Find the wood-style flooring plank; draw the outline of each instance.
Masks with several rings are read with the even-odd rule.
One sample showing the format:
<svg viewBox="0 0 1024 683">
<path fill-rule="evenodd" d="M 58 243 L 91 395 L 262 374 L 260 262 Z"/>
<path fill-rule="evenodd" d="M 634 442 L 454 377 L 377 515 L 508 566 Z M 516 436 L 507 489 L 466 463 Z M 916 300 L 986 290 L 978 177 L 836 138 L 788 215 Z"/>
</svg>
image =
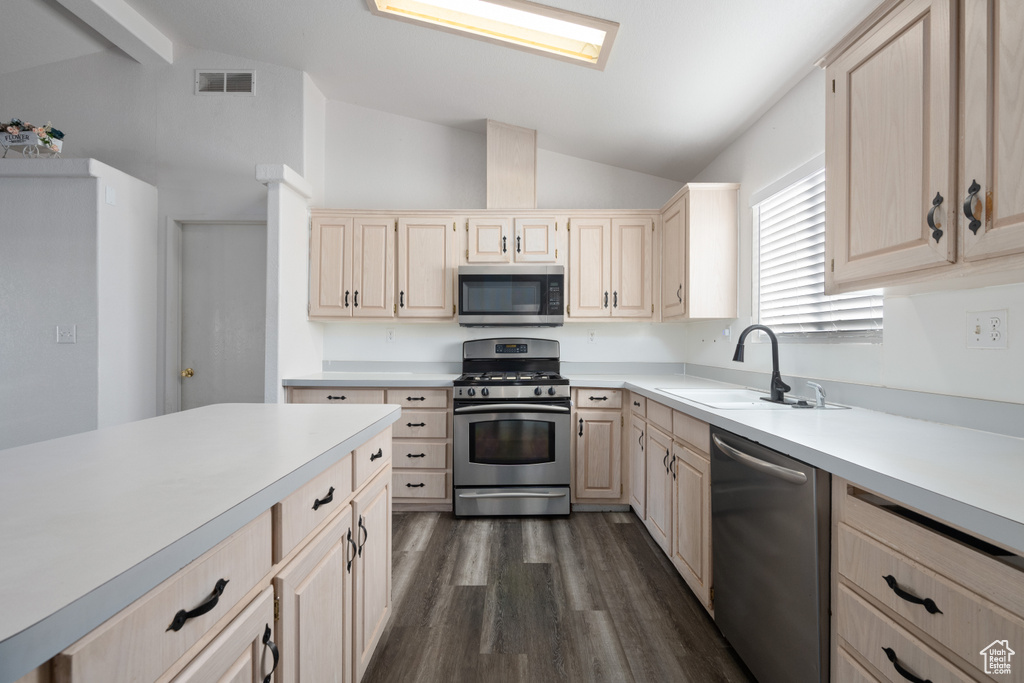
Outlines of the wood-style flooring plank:
<svg viewBox="0 0 1024 683">
<path fill-rule="evenodd" d="M 609 681 L 721 683 L 749 683 L 753 680 L 708 615 L 634 513 L 575 513 L 566 518 L 514 518 L 456 519 L 448 513 L 395 513 L 393 560 L 393 614 L 364 679 L 366 683 L 395 681 L 533 683 L 553 681 Z"/>
</svg>

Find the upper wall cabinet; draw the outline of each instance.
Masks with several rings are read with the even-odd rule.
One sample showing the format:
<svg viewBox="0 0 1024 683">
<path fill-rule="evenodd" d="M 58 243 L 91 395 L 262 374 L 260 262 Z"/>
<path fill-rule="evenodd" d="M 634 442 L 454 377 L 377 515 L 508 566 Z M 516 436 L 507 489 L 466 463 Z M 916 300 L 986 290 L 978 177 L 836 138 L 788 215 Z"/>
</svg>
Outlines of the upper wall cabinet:
<svg viewBox="0 0 1024 683">
<path fill-rule="evenodd" d="M 328 211 L 318 211 L 313 213 L 311 225 L 310 281 L 309 315 L 310 319 L 333 319 L 353 317 L 394 317 L 395 220 L 390 218 L 347 216 Z"/>
<path fill-rule="evenodd" d="M 735 318 L 737 310 L 737 217 L 738 185 L 730 183 L 692 183 L 685 186 L 668 203 L 662 213 L 663 246 L 661 251 L 662 267 L 661 313 L 663 320 L 706 318 Z"/>
<path fill-rule="evenodd" d="M 554 217 L 523 218 L 497 217 L 473 217 L 466 220 L 467 245 L 465 252 L 466 263 L 474 264 L 487 263 L 509 264 L 514 263 L 556 263 L 558 259 L 556 232 L 558 223 Z"/>
<path fill-rule="evenodd" d="M 993 0 L 989 2 L 965 2 L 962 15 L 963 41 L 962 163 L 958 197 L 961 204 L 960 230 L 962 242 L 962 258 L 967 261 L 975 261 L 1024 251 L 1024 79 L 1024 50 L 1021 46 L 1021 38 L 1024 34 L 1024 4 L 1017 0 Z"/>
<path fill-rule="evenodd" d="M 827 187 L 826 218 L 826 293 L 834 293 L 943 277 L 954 267 L 960 274 L 981 269 L 993 270 L 1022 264 L 991 258 L 1024 252 L 1024 97 L 1020 75 L 1024 60 L 1018 41 L 1024 26 L 1024 14 L 1017 0 L 904 0 L 887 2 L 826 57 Z"/>
<path fill-rule="evenodd" d="M 398 244 L 397 257 L 398 279 L 398 318 L 453 318 L 455 314 L 454 299 L 454 268 L 453 264 L 457 238 L 456 219 L 449 217 L 436 217 L 426 218 L 404 217 L 398 219 Z"/>
<path fill-rule="evenodd" d="M 599 318 L 641 318 L 650 319 L 654 318 L 653 285 L 655 277 L 653 270 L 653 248 L 655 220 L 651 215 L 615 218 L 571 218 L 569 225 L 569 305 L 567 313 L 569 319 Z"/>
</svg>

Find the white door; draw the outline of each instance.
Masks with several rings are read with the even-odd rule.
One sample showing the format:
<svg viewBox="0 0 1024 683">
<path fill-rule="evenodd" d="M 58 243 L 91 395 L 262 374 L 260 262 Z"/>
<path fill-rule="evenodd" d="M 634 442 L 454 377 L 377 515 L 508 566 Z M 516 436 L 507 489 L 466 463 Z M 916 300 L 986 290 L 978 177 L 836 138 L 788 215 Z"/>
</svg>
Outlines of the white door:
<svg viewBox="0 0 1024 683">
<path fill-rule="evenodd" d="M 266 224 L 185 223 L 181 227 L 181 386 L 180 393 L 182 410 L 218 403 L 233 402 L 263 402 L 264 394 L 266 280 Z"/>
</svg>

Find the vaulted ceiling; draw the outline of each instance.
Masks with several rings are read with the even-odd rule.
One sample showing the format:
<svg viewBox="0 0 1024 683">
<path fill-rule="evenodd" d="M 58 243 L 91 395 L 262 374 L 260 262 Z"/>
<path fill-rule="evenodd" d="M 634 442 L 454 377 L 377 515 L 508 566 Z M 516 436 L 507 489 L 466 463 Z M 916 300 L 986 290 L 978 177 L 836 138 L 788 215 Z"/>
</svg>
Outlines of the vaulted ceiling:
<svg viewBox="0 0 1024 683">
<path fill-rule="evenodd" d="M 328 98 L 448 126 L 483 132 L 483 121 L 489 118 L 537 130 L 540 148 L 684 182 L 689 180 L 813 67 L 815 61 L 878 4 L 878 0 L 549 0 L 548 4 L 620 23 L 606 70 L 596 70 L 376 16 L 359 0 L 102 0 L 4 0 L 7 18 L 24 10 L 28 26 L 47 26 L 42 32 L 0 21 L 0 74 L 117 47 L 133 54 L 120 29 L 111 30 L 93 15 L 117 7 L 114 18 L 145 39 L 148 31 L 162 39 L 306 71 Z"/>
</svg>

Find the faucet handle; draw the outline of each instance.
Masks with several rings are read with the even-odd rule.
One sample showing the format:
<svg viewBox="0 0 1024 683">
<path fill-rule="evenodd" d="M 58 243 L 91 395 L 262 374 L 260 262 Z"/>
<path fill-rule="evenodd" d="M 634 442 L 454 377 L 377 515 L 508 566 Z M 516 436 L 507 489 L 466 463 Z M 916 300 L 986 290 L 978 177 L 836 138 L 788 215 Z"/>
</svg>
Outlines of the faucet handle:
<svg viewBox="0 0 1024 683">
<path fill-rule="evenodd" d="M 825 403 L 824 401 L 826 394 L 824 389 L 818 382 L 808 381 L 807 386 L 813 389 L 815 393 L 815 407 L 824 407 Z"/>
</svg>

